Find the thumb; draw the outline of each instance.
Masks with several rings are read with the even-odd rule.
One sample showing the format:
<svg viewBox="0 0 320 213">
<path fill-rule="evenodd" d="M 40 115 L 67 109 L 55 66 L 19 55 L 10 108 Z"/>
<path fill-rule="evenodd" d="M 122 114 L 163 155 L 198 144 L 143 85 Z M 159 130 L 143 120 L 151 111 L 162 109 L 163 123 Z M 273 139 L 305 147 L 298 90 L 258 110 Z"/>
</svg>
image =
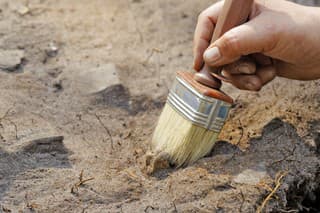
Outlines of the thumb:
<svg viewBox="0 0 320 213">
<path fill-rule="evenodd" d="M 209 47 L 203 54 L 204 60 L 208 65 L 213 66 L 220 66 L 234 62 L 238 60 L 241 56 L 248 55 L 254 53 L 262 53 L 266 55 L 274 48 L 277 43 L 277 32 L 275 24 L 274 24 L 269 21 L 259 17 L 259 16 L 242 25 L 236 27 L 228 31 L 221 37 L 212 44 Z"/>
</svg>

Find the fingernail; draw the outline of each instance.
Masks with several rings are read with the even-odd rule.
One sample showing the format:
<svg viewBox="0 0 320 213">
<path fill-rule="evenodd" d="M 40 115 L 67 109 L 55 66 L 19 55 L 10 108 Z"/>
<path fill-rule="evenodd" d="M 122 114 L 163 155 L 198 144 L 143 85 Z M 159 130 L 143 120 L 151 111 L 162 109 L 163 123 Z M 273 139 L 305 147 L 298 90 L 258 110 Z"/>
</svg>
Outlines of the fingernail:
<svg viewBox="0 0 320 213">
<path fill-rule="evenodd" d="M 251 72 L 250 68 L 246 65 L 240 65 L 238 68 L 238 72 L 246 74 L 251 74 Z"/>
<path fill-rule="evenodd" d="M 221 58 L 221 55 L 218 47 L 214 47 L 212 48 L 211 48 L 205 51 L 204 55 L 204 59 L 208 62 L 214 63 L 216 61 Z"/>
</svg>

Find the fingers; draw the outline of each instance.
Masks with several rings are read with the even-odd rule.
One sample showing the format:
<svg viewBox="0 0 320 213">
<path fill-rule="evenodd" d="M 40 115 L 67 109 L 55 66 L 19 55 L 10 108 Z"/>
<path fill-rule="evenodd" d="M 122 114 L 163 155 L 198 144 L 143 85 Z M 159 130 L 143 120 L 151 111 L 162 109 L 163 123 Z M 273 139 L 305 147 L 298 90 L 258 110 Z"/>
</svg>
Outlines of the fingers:
<svg viewBox="0 0 320 213">
<path fill-rule="evenodd" d="M 262 86 L 266 85 L 268 83 L 273 80 L 276 76 L 276 68 L 274 66 L 270 65 L 268 66 L 267 66 L 260 68 L 256 74 L 259 78 L 261 80 Z"/>
<path fill-rule="evenodd" d="M 211 39 L 218 16 L 219 12 L 223 5 L 223 1 L 222 1 L 212 6 L 200 14 L 197 25 L 194 37 L 194 70 L 200 70 L 205 62 L 210 66 L 217 67 L 224 66 L 223 74 L 232 84 L 241 89 L 257 91 L 261 89 L 261 87 L 273 79 L 276 75 L 275 69 L 270 60 L 267 56 L 270 56 L 275 46 L 277 45 L 279 28 L 277 30 L 277 23 L 269 21 L 270 17 L 258 14 L 255 18 L 244 24 L 234 28 L 227 32 L 220 38 L 212 44 L 210 45 Z M 243 57 L 249 55 L 251 57 Z"/>
<path fill-rule="evenodd" d="M 268 55 L 267 53 L 271 51 L 277 43 L 277 39 L 278 39 L 276 27 L 265 18 L 258 16 L 257 17 L 244 24 L 234 28 L 225 33 L 225 34 L 211 45 L 205 52 L 203 56 L 206 63 L 211 66 L 220 66 L 231 63 L 237 60 L 242 56 L 251 54 L 256 53 L 262 53 Z"/>
<path fill-rule="evenodd" d="M 225 72 L 223 72 L 223 75 L 229 80 L 229 84 L 230 83 L 239 89 L 244 90 L 258 91 L 261 89 L 262 85 L 262 83 L 260 79 L 257 75 L 247 75 L 243 74 L 233 75 L 229 73 Z"/>
<path fill-rule="evenodd" d="M 195 45 L 194 48 L 194 58 L 193 67 L 196 71 L 200 71 L 200 70 L 203 66 L 204 63 L 203 56 L 204 51 L 206 50 L 209 44 L 208 40 L 200 39 L 198 40 L 197 40 Z"/>
<path fill-rule="evenodd" d="M 255 61 L 251 58 L 247 57 L 242 57 L 241 59 L 237 61 L 227 65 L 223 67 L 224 71 L 225 71 L 231 74 L 254 74 L 256 71 L 256 65 Z"/>
<path fill-rule="evenodd" d="M 251 59 L 252 59 L 258 64 L 262 66 L 272 65 L 273 63 L 271 58 L 266 56 L 262 54 L 256 53 L 258 54 L 254 54 L 250 55 Z"/>
<path fill-rule="evenodd" d="M 215 24 L 217 21 L 218 15 L 223 5 L 223 2 L 220 2 L 213 5 L 204 11 L 199 15 L 198 21 L 195 32 L 194 39 L 194 46 L 193 50 L 194 56 L 194 69 L 199 71 L 202 67 L 204 62 L 203 59 L 203 54 L 204 52 L 208 47 L 211 41 L 211 39 L 214 29 Z"/>
<path fill-rule="evenodd" d="M 270 65 L 268 66 L 262 67 L 257 70 L 255 74 L 232 74 L 228 72 L 224 71 L 223 70 L 223 74 L 230 82 L 232 84 L 236 87 L 243 90 L 259 91 L 263 86 L 274 79 L 276 75 L 276 71 L 274 66 Z"/>
</svg>

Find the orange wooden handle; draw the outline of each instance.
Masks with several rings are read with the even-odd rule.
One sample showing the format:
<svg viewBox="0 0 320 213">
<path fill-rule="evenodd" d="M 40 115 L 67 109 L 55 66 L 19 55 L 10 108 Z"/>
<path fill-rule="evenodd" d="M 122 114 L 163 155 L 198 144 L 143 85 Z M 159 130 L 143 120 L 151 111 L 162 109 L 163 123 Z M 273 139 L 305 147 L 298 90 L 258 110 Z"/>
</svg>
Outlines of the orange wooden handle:
<svg viewBox="0 0 320 213">
<path fill-rule="evenodd" d="M 246 22 L 248 18 L 252 8 L 253 0 L 225 0 L 223 8 L 218 18 L 217 24 L 216 24 L 215 28 L 211 42 L 214 42 L 226 32 L 231 29 Z"/>
<path fill-rule="evenodd" d="M 231 104 L 233 104 L 233 99 L 229 96 L 227 95 L 223 92 L 219 90 L 213 89 L 195 81 L 194 76 L 191 72 L 182 71 L 178 71 L 177 74 L 178 76 L 184 80 L 190 85 L 197 90 L 197 91 L 205 96 L 206 96 L 221 100 Z"/>
<path fill-rule="evenodd" d="M 253 5 L 253 0 L 225 0 L 223 8 L 219 15 L 218 19 L 212 38 L 211 43 L 214 42 L 226 32 L 231 29 L 246 22 L 251 11 L 252 3 Z M 213 78 L 211 73 L 219 74 L 220 68 L 216 67 L 210 67 L 205 64 L 199 73 L 196 73 L 194 78 L 199 82 L 207 86 L 218 89 L 220 88 L 221 84 L 217 84 L 217 79 Z"/>
</svg>

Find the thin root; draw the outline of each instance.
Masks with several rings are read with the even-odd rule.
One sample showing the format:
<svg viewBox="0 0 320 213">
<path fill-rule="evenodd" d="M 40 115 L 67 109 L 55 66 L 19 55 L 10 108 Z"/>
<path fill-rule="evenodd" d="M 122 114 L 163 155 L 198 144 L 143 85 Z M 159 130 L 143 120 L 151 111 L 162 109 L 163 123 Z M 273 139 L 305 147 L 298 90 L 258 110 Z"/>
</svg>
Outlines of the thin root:
<svg viewBox="0 0 320 213">
<path fill-rule="evenodd" d="M 263 201 L 261 205 L 257 210 L 256 212 L 259 213 L 261 213 L 269 201 L 274 195 L 278 189 L 279 189 L 281 185 L 281 180 L 289 173 L 285 171 L 286 172 L 280 172 L 276 175 L 275 182 L 276 185 L 275 186 L 269 194 Z"/>
</svg>

